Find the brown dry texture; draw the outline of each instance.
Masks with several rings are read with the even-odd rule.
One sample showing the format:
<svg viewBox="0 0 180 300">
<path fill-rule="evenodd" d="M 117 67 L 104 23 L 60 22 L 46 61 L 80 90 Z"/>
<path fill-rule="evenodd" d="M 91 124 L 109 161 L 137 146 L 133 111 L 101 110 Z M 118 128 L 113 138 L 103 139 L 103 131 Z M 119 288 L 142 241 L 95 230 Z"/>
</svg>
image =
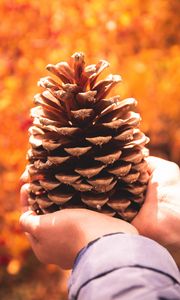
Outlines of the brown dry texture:
<svg viewBox="0 0 180 300">
<path fill-rule="evenodd" d="M 77 207 L 90 209 L 129 221 L 135 217 L 144 201 L 149 176 L 146 163 L 144 159 L 148 152 L 145 146 L 149 140 L 141 131 L 139 127 L 141 116 L 133 111 L 138 101 L 132 98 L 121 100 L 119 96 L 108 96 L 111 91 L 121 80 L 121 76 L 109 74 L 106 78 L 100 79 L 100 75 L 110 65 L 106 60 L 100 60 L 97 64 L 85 65 L 84 55 L 81 51 L 72 55 L 70 63 L 60 62 L 55 65 L 50 64 L 46 67 L 55 77 L 50 76 L 39 79 L 38 85 L 44 89 L 34 97 L 35 107 L 30 110 L 33 124 L 29 129 L 30 137 L 29 141 L 31 146 L 27 155 L 29 162 L 27 166 L 30 184 L 29 193 L 29 206 L 39 214 L 52 212 L 65 208 Z"/>
</svg>

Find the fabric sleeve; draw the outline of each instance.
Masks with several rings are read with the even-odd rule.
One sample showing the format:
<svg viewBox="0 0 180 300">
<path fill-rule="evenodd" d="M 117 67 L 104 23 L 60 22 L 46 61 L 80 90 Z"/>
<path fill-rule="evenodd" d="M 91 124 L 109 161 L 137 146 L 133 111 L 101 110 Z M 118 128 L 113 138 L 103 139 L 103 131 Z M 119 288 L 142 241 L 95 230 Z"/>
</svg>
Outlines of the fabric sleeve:
<svg viewBox="0 0 180 300">
<path fill-rule="evenodd" d="M 166 249 L 154 241 L 143 236 L 118 233 L 104 236 L 92 242 L 82 249 L 77 258 L 69 281 L 69 300 L 109 300 L 113 299 L 130 300 L 150 300 L 163 299 L 176 300 L 180 299 L 180 276 L 179 271 L 173 259 Z"/>
</svg>

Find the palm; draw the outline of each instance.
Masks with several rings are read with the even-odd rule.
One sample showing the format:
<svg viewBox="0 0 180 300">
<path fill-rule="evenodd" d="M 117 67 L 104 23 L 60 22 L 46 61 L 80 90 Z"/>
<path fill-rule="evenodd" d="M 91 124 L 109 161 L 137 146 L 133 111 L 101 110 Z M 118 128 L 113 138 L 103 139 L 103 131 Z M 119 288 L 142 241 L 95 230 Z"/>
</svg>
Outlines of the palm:
<svg viewBox="0 0 180 300">
<path fill-rule="evenodd" d="M 180 173 L 179 168 L 175 164 L 161 159 L 150 157 L 148 161 L 152 172 L 151 178 L 149 183 L 146 197 L 145 202 L 140 211 L 133 221 L 132 224 L 138 229 L 139 233 L 155 240 L 165 246 L 171 251 L 173 248 L 180 249 L 179 234 L 180 230 Z"/>
</svg>

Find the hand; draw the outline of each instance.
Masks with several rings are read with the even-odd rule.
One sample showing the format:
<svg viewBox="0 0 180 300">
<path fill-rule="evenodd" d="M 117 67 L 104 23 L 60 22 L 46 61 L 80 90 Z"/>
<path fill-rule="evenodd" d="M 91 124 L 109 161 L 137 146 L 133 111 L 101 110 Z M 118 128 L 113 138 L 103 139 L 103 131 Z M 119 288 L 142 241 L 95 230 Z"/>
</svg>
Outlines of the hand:
<svg viewBox="0 0 180 300">
<path fill-rule="evenodd" d="M 153 157 L 148 157 L 147 160 L 151 174 L 151 177 L 148 186 L 145 202 L 140 211 L 133 221 L 132 224 L 136 227 L 140 234 L 155 240 L 167 248 L 171 253 L 177 261 L 177 256 L 180 260 L 180 172 L 179 168 L 176 164 L 159 158 Z"/>
<path fill-rule="evenodd" d="M 66 209 L 49 214 L 43 215 L 37 215 L 32 211 L 28 209 L 28 200 L 27 202 L 28 194 L 27 190 L 28 188 L 28 184 L 24 184 L 21 189 L 21 200 L 23 213 L 20 219 L 20 223 L 22 228 L 26 233 L 34 252 L 41 262 L 56 264 L 65 269 L 72 268 L 75 258 L 79 251 L 91 241 L 105 234 L 117 232 L 122 232 L 134 234 L 138 234 L 137 230 L 130 224 L 124 221 L 113 218 L 99 213 L 84 209 Z"/>
</svg>

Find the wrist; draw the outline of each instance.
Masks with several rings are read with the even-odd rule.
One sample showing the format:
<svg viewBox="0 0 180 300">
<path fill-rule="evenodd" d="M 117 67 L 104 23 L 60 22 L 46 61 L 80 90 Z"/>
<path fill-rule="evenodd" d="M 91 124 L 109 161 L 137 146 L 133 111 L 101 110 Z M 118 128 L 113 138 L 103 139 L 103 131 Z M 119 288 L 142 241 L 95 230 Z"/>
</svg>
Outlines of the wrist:
<svg viewBox="0 0 180 300">
<path fill-rule="evenodd" d="M 71 224 L 70 228 L 66 226 L 66 234 L 64 239 L 66 239 L 65 244 L 68 250 L 66 254 L 67 260 L 63 262 L 63 268 L 72 268 L 73 264 L 78 253 L 91 242 L 103 236 L 111 234 L 124 233 L 128 233 L 134 235 L 138 235 L 137 229 L 131 224 L 119 219 L 110 217 L 109 216 L 92 211 L 83 209 L 70 209 L 66 211 L 66 225 L 67 223 L 67 216 Z M 73 238 L 74 242 L 71 242 Z"/>
<path fill-rule="evenodd" d="M 102 237 L 103 238 L 116 235 L 125 234 L 125 232 L 116 232 L 112 233 L 106 234 L 91 241 L 81 249 L 80 250 L 77 254 L 74 261 L 73 268 L 74 269 L 81 257 L 85 251 L 95 243 L 99 241 Z"/>
<path fill-rule="evenodd" d="M 75 258 L 82 250 L 101 238 L 106 236 L 120 234 L 124 234 L 139 235 L 139 233 L 137 229 L 131 224 L 119 219 L 110 217 L 105 215 L 94 212 L 88 211 L 84 211 L 82 215 L 84 216 L 82 222 L 83 223 L 79 222 L 78 227 L 80 227 L 79 238 L 78 237 L 79 242 L 76 249 L 74 259 L 75 261 Z"/>
</svg>

